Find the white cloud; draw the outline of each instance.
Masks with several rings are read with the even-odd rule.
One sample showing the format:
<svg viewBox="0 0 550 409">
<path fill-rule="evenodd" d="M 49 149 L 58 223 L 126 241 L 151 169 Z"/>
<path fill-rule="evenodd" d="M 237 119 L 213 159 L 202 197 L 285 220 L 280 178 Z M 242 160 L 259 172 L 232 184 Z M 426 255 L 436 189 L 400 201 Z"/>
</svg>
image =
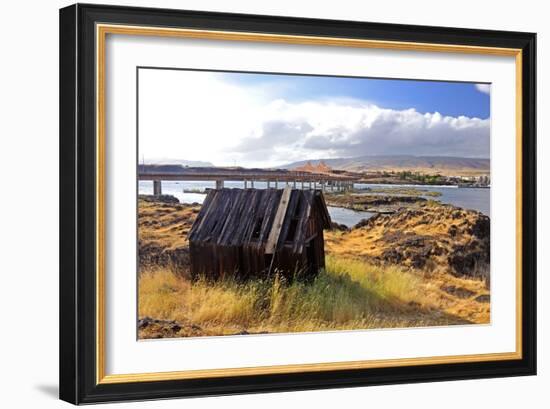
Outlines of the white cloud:
<svg viewBox="0 0 550 409">
<path fill-rule="evenodd" d="M 488 157 L 490 140 L 490 119 L 444 116 L 436 112 L 423 114 L 413 109 L 403 110 L 384 109 L 374 105 L 348 105 L 323 102 L 289 103 L 279 100 L 268 105 L 263 113 L 261 130 L 254 135 L 241 140 L 233 151 L 240 154 L 242 162 L 252 161 L 260 157 L 272 163 L 283 163 L 296 160 L 383 154 L 443 155 Z"/>
<path fill-rule="evenodd" d="M 251 121 L 246 118 L 256 118 L 258 109 L 263 105 L 261 94 L 253 94 L 240 87 L 223 82 L 216 74 L 200 72 L 161 70 L 140 70 L 139 79 L 139 154 L 149 160 L 156 158 L 168 158 L 207 161 L 225 165 L 232 164 L 236 158 L 228 156 L 229 148 L 234 145 L 236 138 L 240 138 L 251 133 Z"/>
<path fill-rule="evenodd" d="M 481 92 L 486 94 L 490 94 L 490 90 L 491 86 L 490 84 L 475 84 L 476 89 Z"/>
<path fill-rule="evenodd" d="M 413 109 L 403 110 L 385 109 L 375 105 L 351 99 L 315 100 L 299 103 L 270 98 L 269 93 L 255 87 L 227 83 L 214 74 L 173 71 L 140 71 L 140 153 L 147 158 L 173 158 L 214 162 L 215 165 L 276 166 L 297 160 L 382 154 L 443 155 L 489 157 L 490 120 L 462 116 L 454 117 L 433 113 L 420 113 Z"/>
</svg>

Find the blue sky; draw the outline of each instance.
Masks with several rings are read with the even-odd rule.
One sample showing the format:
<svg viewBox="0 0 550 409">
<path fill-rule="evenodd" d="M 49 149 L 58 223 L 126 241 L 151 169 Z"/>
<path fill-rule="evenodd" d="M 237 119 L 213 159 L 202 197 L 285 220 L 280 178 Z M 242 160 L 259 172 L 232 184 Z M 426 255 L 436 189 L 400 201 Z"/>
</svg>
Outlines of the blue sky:
<svg viewBox="0 0 550 409">
<path fill-rule="evenodd" d="M 485 119 L 490 116 L 490 98 L 489 93 L 480 91 L 474 83 L 434 81 L 402 80 L 366 78 L 288 75 L 240 73 L 223 73 L 222 78 L 229 82 L 246 86 L 269 86 L 272 97 L 285 99 L 292 102 L 298 102 L 316 99 L 327 99 L 337 97 L 344 97 L 362 100 L 388 109 L 401 110 L 412 108 L 421 113 L 431 113 L 438 112 L 443 115 L 475 117 Z"/>
<path fill-rule="evenodd" d="M 489 84 L 358 78 L 236 73 L 184 70 L 142 69 L 139 73 L 139 135 L 140 151 L 148 160 L 166 158 L 205 161 L 220 166 L 237 165 L 249 167 L 276 167 L 295 161 L 375 155 L 447 156 L 488 158 L 490 153 L 490 88 Z"/>
</svg>

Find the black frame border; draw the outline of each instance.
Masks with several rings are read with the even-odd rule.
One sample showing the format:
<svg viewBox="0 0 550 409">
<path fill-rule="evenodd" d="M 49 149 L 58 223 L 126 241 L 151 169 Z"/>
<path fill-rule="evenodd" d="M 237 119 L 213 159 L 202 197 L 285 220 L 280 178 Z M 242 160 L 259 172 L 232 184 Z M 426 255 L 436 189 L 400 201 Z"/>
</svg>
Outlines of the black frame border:
<svg viewBox="0 0 550 409">
<path fill-rule="evenodd" d="M 59 28 L 60 32 L 60 267 L 60 398 L 73 404 L 182 397 L 287 391 L 512 376 L 536 375 L 536 34 L 530 33 L 388 24 L 194 11 L 77 4 L 60 10 Z M 514 360 L 296 373 L 111 384 L 96 384 L 96 192 L 95 23 L 103 23 L 281 34 L 321 36 L 377 40 L 513 48 L 522 49 L 522 194 L 522 359 Z"/>
</svg>

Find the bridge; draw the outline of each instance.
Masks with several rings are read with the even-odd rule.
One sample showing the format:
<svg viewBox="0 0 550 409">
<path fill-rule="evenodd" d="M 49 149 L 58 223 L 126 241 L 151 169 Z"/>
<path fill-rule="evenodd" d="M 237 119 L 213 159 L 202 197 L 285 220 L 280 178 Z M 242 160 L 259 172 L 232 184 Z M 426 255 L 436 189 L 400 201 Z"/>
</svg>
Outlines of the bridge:
<svg viewBox="0 0 550 409">
<path fill-rule="evenodd" d="M 249 187 L 254 188 L 256 182 L 266 182 L 268 188 L 283 188 L 287 186 L 304 189 L 318 189 L 336 191 L 346 191 L 352 189 L 354 184 L 359 178 L 345 173 L 316 173 L 278 169 L 270 169 L 230 167 L 185 167 L 178 165 L 138 165 L 138 180 L 153 181 L 154 195 L 162 195 L 162 181 L 214 181 L 217 190 L 223 188 L 226 181 L 243 181 L 245 189 Z"/>
</svg>

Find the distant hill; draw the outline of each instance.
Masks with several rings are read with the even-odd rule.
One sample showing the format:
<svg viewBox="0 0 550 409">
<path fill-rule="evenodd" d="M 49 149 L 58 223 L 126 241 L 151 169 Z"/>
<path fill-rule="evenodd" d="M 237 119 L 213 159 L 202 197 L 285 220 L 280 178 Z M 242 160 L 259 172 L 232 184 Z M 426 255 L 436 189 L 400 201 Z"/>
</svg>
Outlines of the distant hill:
<svg viewBox="0 0 550 409">
<path fill-rule="evenodd" d="M 404 171 L 406 170 L 425 173 L 439 173 L 447 175 L 456 174 L 466 175 L 475 174 L 489 173 L 490 169 L 490 160 L 483 158 L 475 158 L 432 156 L 392 155 L 382 155 L 378 156 L 365 156 L 350 158 L 323 159 L 307 161 L 307 160 L 290 163 L 280 167 L 286 169 L 291 169 L 306 166 L 309 161 L 313 166 L 322 162 L 334 169 L 363 172 L 361 171 Z"/>
<path fill-rule="evenodd" d="M 149 159 L 145 160 L 145 165 L 180 165 L 186 167 L 211 167 L 215 166 L 210 162 L 180 159 L 170 159 L 164 158 L 162 159 Z M 140 165 L 142 165 L 142 159 L 140 159 Z"/>
</svg>

